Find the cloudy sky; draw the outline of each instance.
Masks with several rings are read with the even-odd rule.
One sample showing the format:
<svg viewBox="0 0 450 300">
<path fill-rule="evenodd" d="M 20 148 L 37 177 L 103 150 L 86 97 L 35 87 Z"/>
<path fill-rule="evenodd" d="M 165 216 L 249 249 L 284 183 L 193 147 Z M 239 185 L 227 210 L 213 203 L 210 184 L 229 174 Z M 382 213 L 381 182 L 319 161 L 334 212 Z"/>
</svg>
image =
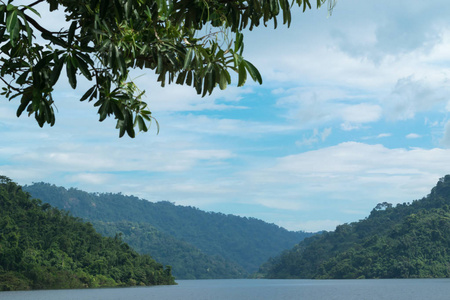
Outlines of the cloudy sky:
<svg viewBox="0 0 450 300">
<path fill-rule="evenodd" d="M 336 225 L 365 218 L 378 202 L 402 203 L 425 197 L 439 179 L 450 172 L 450 100 L 449 96 L 450 58 L 450 2 L 446 0 L 425 1 L 387 0 L 368 1 L 340 0 L 329 18 L 326 8 L 294 13 L 291 28 L 259 28 L 245 34 L 245 57 L 255 64 L 263 75 L 264 84 L 260 85 L 249 82 L 242 89 L 233 86 L 201 99 L 190 87 L 177 86 L 159 87 L 151 73 L 135 72 L 139 86 L 146 91 L 146 99 L 161 127 L 158 136 L 155 129 L 131 139 L 127 137 L 120 139 L 113 119 L 99 123 L 95 108 L 89 103 L 77 102 L 84 90 L 72 90 L 62 83 L 56 93 L 57 121 L 54 127 L 39 128 L 32 117 L 15 118 L 18 102 L 0 101 L 0 173 L 23 185 L 42 181 L 66 187 L 73 187 L 92 192 L 121 192 L 153 201 L 165 200 L 206 210 L 258 218 L 290 229 L 307 231 L 334 230 Z"/>
</svg>

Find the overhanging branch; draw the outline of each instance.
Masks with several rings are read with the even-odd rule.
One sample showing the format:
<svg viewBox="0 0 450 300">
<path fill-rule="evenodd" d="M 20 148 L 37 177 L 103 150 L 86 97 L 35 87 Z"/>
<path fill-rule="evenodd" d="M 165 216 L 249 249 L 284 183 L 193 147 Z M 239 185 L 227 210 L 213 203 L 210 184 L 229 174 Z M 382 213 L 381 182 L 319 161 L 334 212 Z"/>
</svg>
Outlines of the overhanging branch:
<svg viewBox="0 0 450 300">
<path fill-rule="evenodd" d="M 44 0 L 38 0 L 28 5 L 22 9 L 22 12 L 26 10 L 28 6 L 29 7 L 32 7 L 40 3 L 46 1 Z"/>
<path fill-rule="evenodd" d="M 55 33 L 48 30 L 43 27 L 35 20 L 29 16 L 25 14 L 24 15 L 27 21 L 31 24 L 38 30 L 42 33 L 46 33 L 52 35 Z"/>
</svg>

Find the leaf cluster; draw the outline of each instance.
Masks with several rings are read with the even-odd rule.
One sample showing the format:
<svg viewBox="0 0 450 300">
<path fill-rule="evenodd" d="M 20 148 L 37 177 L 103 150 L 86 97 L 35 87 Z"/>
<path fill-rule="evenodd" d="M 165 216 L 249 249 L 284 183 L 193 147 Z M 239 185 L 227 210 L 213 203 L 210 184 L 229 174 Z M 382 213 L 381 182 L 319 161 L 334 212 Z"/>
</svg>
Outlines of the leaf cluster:
<svg viewBox="0 0 450 300">
<path fill-rule="evenodd" d="M 100 122 L 110 115 L 116 119 L 120 138 L 126 133 L 131 137 L 135 136 L 135 129 L 146 132 L 153 118 L 151 113 L 143 99 L 143 94 L 129 77 L 130 70 L 137 68 L 153 70 L 162 86 L 172 83 L 190 85 L 202 96 L 209 94 L 217 87 L 224 90 L 231 82 L 230 70 L 237 73 L 239 87 L 246 82 L 248 76 L 262 84 L 262 78 L 257 68 L 243 57 L 244 44 L 242 30 L 246 28 L 251 29 L 272 20 L 277 27 L 277 18 L 281 15 L 283 24 L 289 25 L 291 20 L 291 7 L 296 4 L 305 10 L 312 7 L 309 0 L 214 0 L 38 0 L 28 5 L 15 5 L 13 0 L 0 0 L 0 80 L 3 84 L 1 94 L 10 100 L 18 98 L 20 102 L 17 112 L 18 117 L 25 111 L 29 116 L 33 115 L 41 128 L 46 123 L 55 124 L 54 95 L 55 86 L 64 72 L 71 89 L 77 89 L 80 78 L 93 83 L 79 100 L 93 102 L 98 111 Z M 66 26 L 56 33 L 45 28 L 38 12 L 34 7 L 39 4 L 47 6 L 49 11 L 64 10 Z M 317 8 L 326 0 L 317 0 Z"/>
</svg>

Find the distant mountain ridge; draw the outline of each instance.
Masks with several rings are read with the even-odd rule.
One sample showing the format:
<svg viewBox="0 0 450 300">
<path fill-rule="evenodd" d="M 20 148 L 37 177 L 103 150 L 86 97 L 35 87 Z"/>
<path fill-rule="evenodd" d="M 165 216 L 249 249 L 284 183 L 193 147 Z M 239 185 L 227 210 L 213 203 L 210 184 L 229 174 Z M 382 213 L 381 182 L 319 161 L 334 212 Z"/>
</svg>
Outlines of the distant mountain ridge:
<svg viewBox="0 0 450 300">
<path fill-rule="evenodd" d="M 121 232 L 123 240 L 142 253 L 148 253 L 162 263 L 173 267 L 173 274 L 178 278 L 242 278 L 258 270 L 259 266 L 268 259 L 293 246 L 313 233 L 292 232 L 273 224 L 269 224 L 258 219 L 241 217 L 210 212 L 205 212 L 193 207 L 178 206 L 166 201 L 153 203 L 136 197 L 109 193 L 89 193 L 73 188 L 68 189 L 41 182 L 24 187 L 32 196 L 57 207 L 70 211 L 73 215 L 91 222 L 99 232 L 112 236 L 117 232 Z M 158 243 L 159 247 L 151 246 Z"/>
<path fill-rule="evenodd" d="M 259 270 L 266 278 L 332 278 L 336 279 L 365 278 L 425 278 L 450 277 L 450 175 L 441 178 L 430 194 L 420 200 L 415 200 L 411 204 L 407 203 L 399 204 L 394 207 L 391 203 L 383 202 L 375 207 L 367 218 L 354 223 L 339 225 L 334 232 L 327 232 L 304 240 L 290 250 L 284 252 L 279 256 L 266 262 Z"/>
</svg>

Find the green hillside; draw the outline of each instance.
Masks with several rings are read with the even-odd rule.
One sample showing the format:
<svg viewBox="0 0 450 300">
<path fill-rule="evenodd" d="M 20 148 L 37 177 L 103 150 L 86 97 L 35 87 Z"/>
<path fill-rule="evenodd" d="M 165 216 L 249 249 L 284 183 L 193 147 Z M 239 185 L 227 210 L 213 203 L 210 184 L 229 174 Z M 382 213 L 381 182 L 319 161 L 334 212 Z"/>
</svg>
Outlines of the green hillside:
<svg viewBox="0 0 450 300">
<path fill-rule="evenodd" d="M 140 253 L 150 253 L 154 259 L 164 264 L 172 266 L 173 274 L 178 278 L 186 279 L 241 278 L 248 275 L 246 271 L 239 265 L 226 260 L 220 256 L 207 255 L 197 248 L 186 242 L 181 241 L 173 237 L 158 230 L 147 223 L 138 223 L 126 221 L 116 222 L 110 222 L 94 221 L 93 224 L 99 233 L 106 236 L 113 236 L 119 233 L 124 241 L 133 246 L 134 249 Z"/>
<path fill-rule="evenodd" d="M 125 196 L 121 194 L 110 194 L 89 193 L 73 188 L 67 189 L 46 183 L 35 183 L 24 188 L 33 196 L 60 208 L 68 210 L 75 216 L 80 217 L 94 223 L 97 229 L 109 234 L 113 234 L 112 227 L 116 226 L 123 235 L 123 239 L 133 247 L 158 259 L 165 264 L 171 265 L 177 278 L 232 278 L 243 277 L 258 270 L 259 266 L 269 258 L 274 256 L 284 250 L 292 247 L 304 238 L 313 234 L 301 232 L 292 232 L 278 226 L 255 219 L 202 211 L 194 207 L 178 206 L 166 201 L 153 203 L 133 196 Z M 142 233 L 148 237 L 129 238 L 130 231 L 124 230 L 122 222 L 140 223 L 134 228 L 142 228 L 133 232 L 134 235 Z M 149 245 L 140 245 L 138 241 L 149 238 L 149 242 L 159 240 L 160 247 L 153 247 Z M 142 226 L 151 226 L 154 230 L 144 231 Z M 192 265 L 197 265 L 197 270 L 193 272 Z M 184 259 L 187 253 L 191 253 L 188 259 Z M 154 237 L 150 237 L 148 232 L 153 232 Z M 178 248 L 180 244 L 188 247 Z M 171 237 L 166 242 L 162 240 Z"/>
<path fill-rule="evenodd" d="M 160 264 L 147 255 L 140 255 L 117 237 L 113 238 L 102 237 L 91 225 L 69 215 L 38 200 L 34 199 L 19 186 L 6 177 L 0 175 L 0 290 L 46 289 L 142 285 L 175 284 L 170 268 L 166 269 Z"/>
<path fill-rule="evenodd" d="M 356 222 L 338 226 L 334 232 L 329 232 L 306 239 L 292 249 L 269 261 L 261 267 L 260 272 L 265 274 L 266 278 L 425 278 L 450 277 L 450 174 L 439 181 L 426 198 L 408 203 L 399 204 L 394 207 L 390 204 L 385 202 L 378 204 L 366 219 Z"/>
</svg>

